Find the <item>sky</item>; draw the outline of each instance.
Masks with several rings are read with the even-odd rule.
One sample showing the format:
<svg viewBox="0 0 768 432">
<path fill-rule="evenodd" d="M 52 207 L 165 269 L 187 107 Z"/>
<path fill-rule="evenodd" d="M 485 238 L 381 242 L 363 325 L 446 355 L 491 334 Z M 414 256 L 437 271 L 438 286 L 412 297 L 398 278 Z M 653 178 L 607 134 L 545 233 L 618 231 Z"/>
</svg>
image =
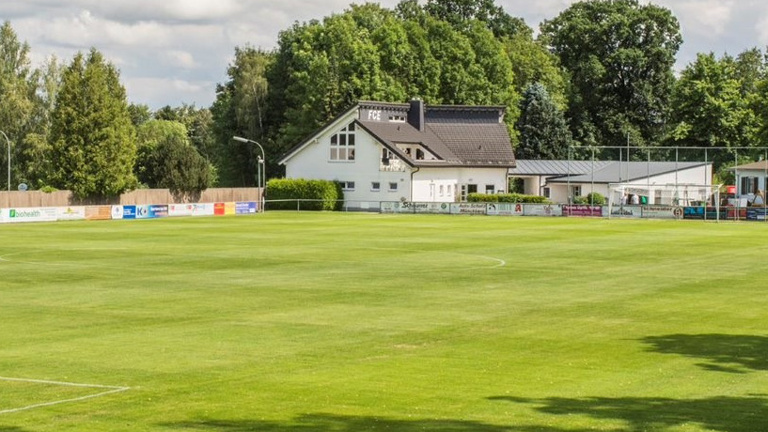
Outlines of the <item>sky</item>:
<svg viewBox="0 0 768 432">
<path fill-rule="evenodd" d="M 153 110 L 167 105 L 193 104 L 198 107 L 209 107 L 215 99 L 216 84 L 227 82 L 226 70 L 233 58 L 235 47 L 249 45 L 267 50 L 276 47 L 279 32 L 293 24 L 343 12 L 353 0 L 42 0 L 0 0 L 0 21 L 9 21 L 20 39 L 30 44 L 33 64 L 38 66 L 53 54 L 67 64 L 78 51 L 85 52 L 94 47 L 119 69 L 130 102 L 149 105 Z M 692 61 L 699 52 L 736 55 L 754 46 L 763 49 L 768 45 L 768 2 L 761 0 L 653 0 L 654 4 L 670 9 L 680 22 L 684 43 L 678 55 L 678 71 Z M 543 20 L 554 18 L 571 4 L 573 0 L 495 0 L 507 13 L 522 18 L 535 30 Z M 392 9 L 400 0 L 380 0 L 379 4 Z"/>
</svg>

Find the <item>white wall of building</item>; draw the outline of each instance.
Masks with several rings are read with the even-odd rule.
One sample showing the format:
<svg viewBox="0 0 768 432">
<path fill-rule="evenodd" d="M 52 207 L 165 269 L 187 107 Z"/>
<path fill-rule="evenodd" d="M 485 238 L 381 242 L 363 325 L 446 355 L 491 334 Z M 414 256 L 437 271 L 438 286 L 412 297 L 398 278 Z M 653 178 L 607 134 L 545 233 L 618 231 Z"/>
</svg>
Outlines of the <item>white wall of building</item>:
<svg viewBox="0 0 768 432">
<path fill-rule="evenodd" d="M 356 111 L 330 126 L 290 159 L 286 165 L 286 177 L 337 181 L 354 183 L 354 189 L 344 190 L 345 199 L 349 201 L 398 201 L 403 198 L 410 199 L 410 171 L 390 172 L 381 170 L 381 154 L 382 146 L 366 132 L 359 128 L 355 131 L 355 159 L 351 161 L 330 161 L 330 147 L 331 137 L 354 120 L 357 115 Z M 374 189 L 374 183 L 378 183 L 379 189 Z"/>
<path fill-rule="evenodd" d="M 712 174 L 711 165 L 685 169 L 674 172 L 631 181 L 626 187 L 636 193 L 648 196 L 650 204 L 671 204 L 666 202 L 655 202 L 655 190 L 662 189 L 658 186 L 676 185 L 698 185 L 711 184 Z M 569 196 L 585 196 L 592 192 L 600 193 L 608 199 L 611 192 L 610 185 L 603 183 L 573 183 L 569 185 L 564 183 L 550 183 L 551 196 L 550 200 L 557 203 L 569 203 Z M 707 189 L 693 188 L 686 190 L 679 190 L 680 196 L 683 200 L 683 194 L 687 194 L 687 200 L 704 200 L 711 191 Z M 578 193 L 573 194 L 575 188 L 579 189 Z M 664 194 L 665 200 L 668 194 Z"/>
</svg>

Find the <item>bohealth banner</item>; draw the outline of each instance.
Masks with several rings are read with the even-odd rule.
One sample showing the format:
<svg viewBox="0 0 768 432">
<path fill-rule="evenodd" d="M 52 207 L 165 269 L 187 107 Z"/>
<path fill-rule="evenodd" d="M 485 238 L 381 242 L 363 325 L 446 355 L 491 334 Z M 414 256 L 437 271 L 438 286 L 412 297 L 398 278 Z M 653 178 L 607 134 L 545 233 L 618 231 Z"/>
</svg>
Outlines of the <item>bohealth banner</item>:
<svg viewBox="0 0 768 432">
<path fill-rule="evenodd" d="M 0 221 L 12 223 L 33 222 L 52 222 L 57 220 L 57 209 L 53 207 L 49 208 L 13 208 L 0 210 Z"/>
</svg>

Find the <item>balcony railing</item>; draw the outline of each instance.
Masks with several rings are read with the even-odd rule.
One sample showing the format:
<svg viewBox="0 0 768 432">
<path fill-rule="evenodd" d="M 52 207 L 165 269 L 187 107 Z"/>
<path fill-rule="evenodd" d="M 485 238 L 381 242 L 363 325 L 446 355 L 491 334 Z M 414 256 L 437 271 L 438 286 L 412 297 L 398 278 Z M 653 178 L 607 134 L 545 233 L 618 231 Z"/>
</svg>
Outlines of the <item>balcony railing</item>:
<svg viewBox="0 0 768 432">
<path fill-rule="evenodd" d="M 399 159 L 393 158 L 381 158 L 380 171 L 389 172 L 405 172 L 408 166 Z"/>
</svg>

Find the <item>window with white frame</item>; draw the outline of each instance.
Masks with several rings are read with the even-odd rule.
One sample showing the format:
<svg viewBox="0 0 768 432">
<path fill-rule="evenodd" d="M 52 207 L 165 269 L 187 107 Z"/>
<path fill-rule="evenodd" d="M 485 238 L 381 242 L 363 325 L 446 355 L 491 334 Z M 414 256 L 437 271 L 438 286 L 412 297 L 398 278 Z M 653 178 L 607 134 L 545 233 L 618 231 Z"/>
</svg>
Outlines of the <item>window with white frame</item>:
<svg viewBox="0 0 768 432">
<path fill-rule="evenodd" d="M 439 193 L 440 197 L 443 197 L 445 194 L 445 185 L 440 185 L 439 188 Z"/>
<path fill-rule="evenodd" d="M 354 191 L 355 187 L 355 182 L 353 181 L 341 181 L 339 182 L 343 191 Z"/>
<path fill-rule="evenodd" d="M 759 183 L 758 185 L 759 179 L 758 177 L 749 177 L 745 176 L 741 178 L 741 194 L 743 195 L 755 193 L 758 191 Z"/>
<path fill-rule="evenodd" d="M 494 194 L 495 190 L 495 186 L 492 184 L 486 184 L 485 187 L 485 194 Z"/>
<path fill-rule="evenodd" d="M 371 185 L 371 191 L 375 192 L 379 192 L 381 187 L 381 186 L 380 182 L 372 182 Z"/>
<path fill-rule="evenodd" d="M 397 182 L 389 182 L 389 191 L 396 191 L 398 190 L 398 186 Z"/>
<path fill-rule="evenodd" d="M 350 124 L 337 133 L 331 136 L 330 141 L 330 161 L 355 161 L 355 123 L 350 123 Z"/>
<path fill-rule="evenodd" d="M 548 199 L 551 198 L 551 191 L 550 187 L 544 187 L 543 190 L 543 196 Z"/>
</svg>

